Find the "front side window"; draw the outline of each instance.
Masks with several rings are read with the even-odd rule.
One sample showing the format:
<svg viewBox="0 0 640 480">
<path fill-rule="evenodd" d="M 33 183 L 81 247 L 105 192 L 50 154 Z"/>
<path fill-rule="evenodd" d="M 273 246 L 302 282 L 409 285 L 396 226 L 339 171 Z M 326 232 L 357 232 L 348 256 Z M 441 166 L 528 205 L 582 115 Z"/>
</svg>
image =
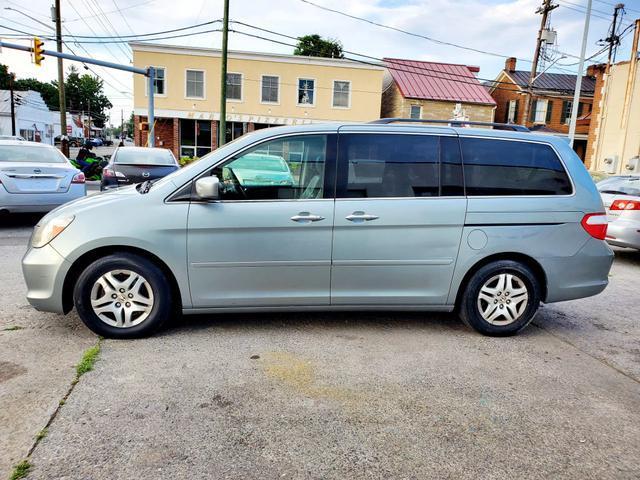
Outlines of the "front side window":
<svg viewBox="0 0 640 480">
<path fill-rule="evenodd" d="M 212 173 L 218 177 L 221 183 L 221 200 L 307 200 L 323 198 L 324 192 L 324 176 L 326 159 L 332 149 L 329 143 L 327 135 L 306 135 L 271 140 L 263 143 L 247 151 L 215 168 Z"/>
<path fill-rule="evenodd" d="M 413 119 L 420 119 L 421 117 L 422 107 L 419 105 L 411 105 L 410 110 L 410 118 Z"/>
<path fill-rule="evenodd" d="M 315 105 L 315 80 L 311 79 L 298 79 L 298 104 L 303 105 Z"/>
<path fill-rule="evenodd" d="M 346 184 L 340 188 L 339 196 L 345 198 L 427 197 L 439 196 L 439 178 L 440 174 L 439 151 L 439 137 L 422 135 L 372 134 L 345 134 L 340 136 L 340 150 L 339 155 L 341 178 L 346 178 Z"/>
<path fill-rule="evenodd" d="M 204 71 L 198 70 L 186 70 L 186 97 L 193 98 L 204 99 Z"/>
<path fill-rule="evenodd" d="M 461 145 L 467 196 L 489 196 L 556 195 L 567 195 L 572 193 L 571 183 L 561 162 L 555 152 L 549 145 L 519 141 L 512 141 L 476 138 L 460 138 Z"/>
<path fill-rule="evenodd" d="M 274 76 L 262 75 L 261 94 L 261 101 L 265 103 L 279 103 L 279 77 Z"/>
<path fill-rule="evenodd" d="M 242 100 L 242 75 L 239 73 L 227 73 L 226 90 L 227 100 Z"/>
<path fill-rule="evenodd" d="M 350 104 L 350 82 L 346 81 L 333 81 L 333 107 L 344 108 L 349 108 Z"/>
</svg>

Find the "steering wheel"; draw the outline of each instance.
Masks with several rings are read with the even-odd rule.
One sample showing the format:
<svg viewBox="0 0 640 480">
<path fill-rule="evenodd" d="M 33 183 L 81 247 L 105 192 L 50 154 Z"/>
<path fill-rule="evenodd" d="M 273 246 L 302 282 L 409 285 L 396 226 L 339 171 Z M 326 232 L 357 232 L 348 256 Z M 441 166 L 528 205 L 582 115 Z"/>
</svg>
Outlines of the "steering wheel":
<svg viewBox="0 0 640 480">
<path fill-rule="evenodd" d="M 233 178 L 233 180 L 237 186 L 237 188 L 244 198 L 246 199 L 248 198 L 247 194 L 245 190 L 242 186 L 237 176 L 233 170 L 232 168 L 228 168 L 228 170 L 231 174 Z"/>
</svg>

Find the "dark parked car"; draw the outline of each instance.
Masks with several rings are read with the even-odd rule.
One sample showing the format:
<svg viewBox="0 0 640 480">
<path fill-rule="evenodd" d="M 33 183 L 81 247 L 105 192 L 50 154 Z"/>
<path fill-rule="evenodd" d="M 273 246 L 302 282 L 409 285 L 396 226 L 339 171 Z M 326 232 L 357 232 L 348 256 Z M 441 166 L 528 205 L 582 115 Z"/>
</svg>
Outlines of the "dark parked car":
<svg viewBox="0 0 640 480">
<path fill-rule="evenodd" d="M 105 190 L 134 184 L 163 177 L 179 169 L 179 165 L 171 151 L 163 148 L 131 147 L 120 147 L 115 150 L 108 163 L 103 169 L 101 185 L 101 190 Z"/>
<path fill-rule="evenodd" d="M 69 146 L 72 147 L 79 147 L 84 144 L 84 139 L 81 137 L 77 137 L 69 136 L 68 138 Z M 57 135 L 54 139 L 55 146 L 56 145 L 57 146 L 61 144 L 61 137 Z"/>
</svg>

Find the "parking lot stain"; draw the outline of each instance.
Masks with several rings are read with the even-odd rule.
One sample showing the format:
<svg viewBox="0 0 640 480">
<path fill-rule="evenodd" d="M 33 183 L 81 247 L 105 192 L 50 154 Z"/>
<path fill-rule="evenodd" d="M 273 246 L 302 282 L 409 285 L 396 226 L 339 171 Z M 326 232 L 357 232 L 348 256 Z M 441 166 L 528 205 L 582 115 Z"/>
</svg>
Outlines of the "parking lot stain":
<svg viewBox="0 0 640 480">
<path fill-rule="evenodd" d="M 2 383 L 27 372 L 27 369 L 20 365 L 12 362 L 0 361 L 0 383 Z"/>
<path fill-rule="evenodd" d="M 342 403 L 351 404 L 355 403 L 359 401 L 359 397 L 356 392 L 349 389 L 322 385 L 318 385 L 313 365 L 310 361 L 287 352 L 270 352 L 262 356 L 262 366 L 265 374 L 271 378 L 305 396 L 321 399 L 337 401 Z"/>
</svg>

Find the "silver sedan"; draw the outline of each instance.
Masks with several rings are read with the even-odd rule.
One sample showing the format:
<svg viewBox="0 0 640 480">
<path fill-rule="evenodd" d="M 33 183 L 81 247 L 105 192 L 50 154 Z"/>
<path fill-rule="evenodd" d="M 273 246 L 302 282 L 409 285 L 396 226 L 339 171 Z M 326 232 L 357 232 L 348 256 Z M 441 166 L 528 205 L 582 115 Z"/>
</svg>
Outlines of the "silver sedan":
<svg viewBox="0 0 640 480">
<path fill-rule="evenodd" d="M 82 197 L 86 195 L 85 176 L 81 171 L 73 167 L 64 155 L 57 149 L 49 145 L 33 142 L 10 140 L 0 140 L 0 213 L 5 212 L 13 213 L 22 212 L 46 212 L 72 200 Z"/>
<path fill-rule="evenodd" d="M 640 176 L 614 176 L 598 182 L 597 187 L 602 197 L 609 221 L 606 239 L 609 244 L 622 247 L 640 249 Z"/>
</svg>

